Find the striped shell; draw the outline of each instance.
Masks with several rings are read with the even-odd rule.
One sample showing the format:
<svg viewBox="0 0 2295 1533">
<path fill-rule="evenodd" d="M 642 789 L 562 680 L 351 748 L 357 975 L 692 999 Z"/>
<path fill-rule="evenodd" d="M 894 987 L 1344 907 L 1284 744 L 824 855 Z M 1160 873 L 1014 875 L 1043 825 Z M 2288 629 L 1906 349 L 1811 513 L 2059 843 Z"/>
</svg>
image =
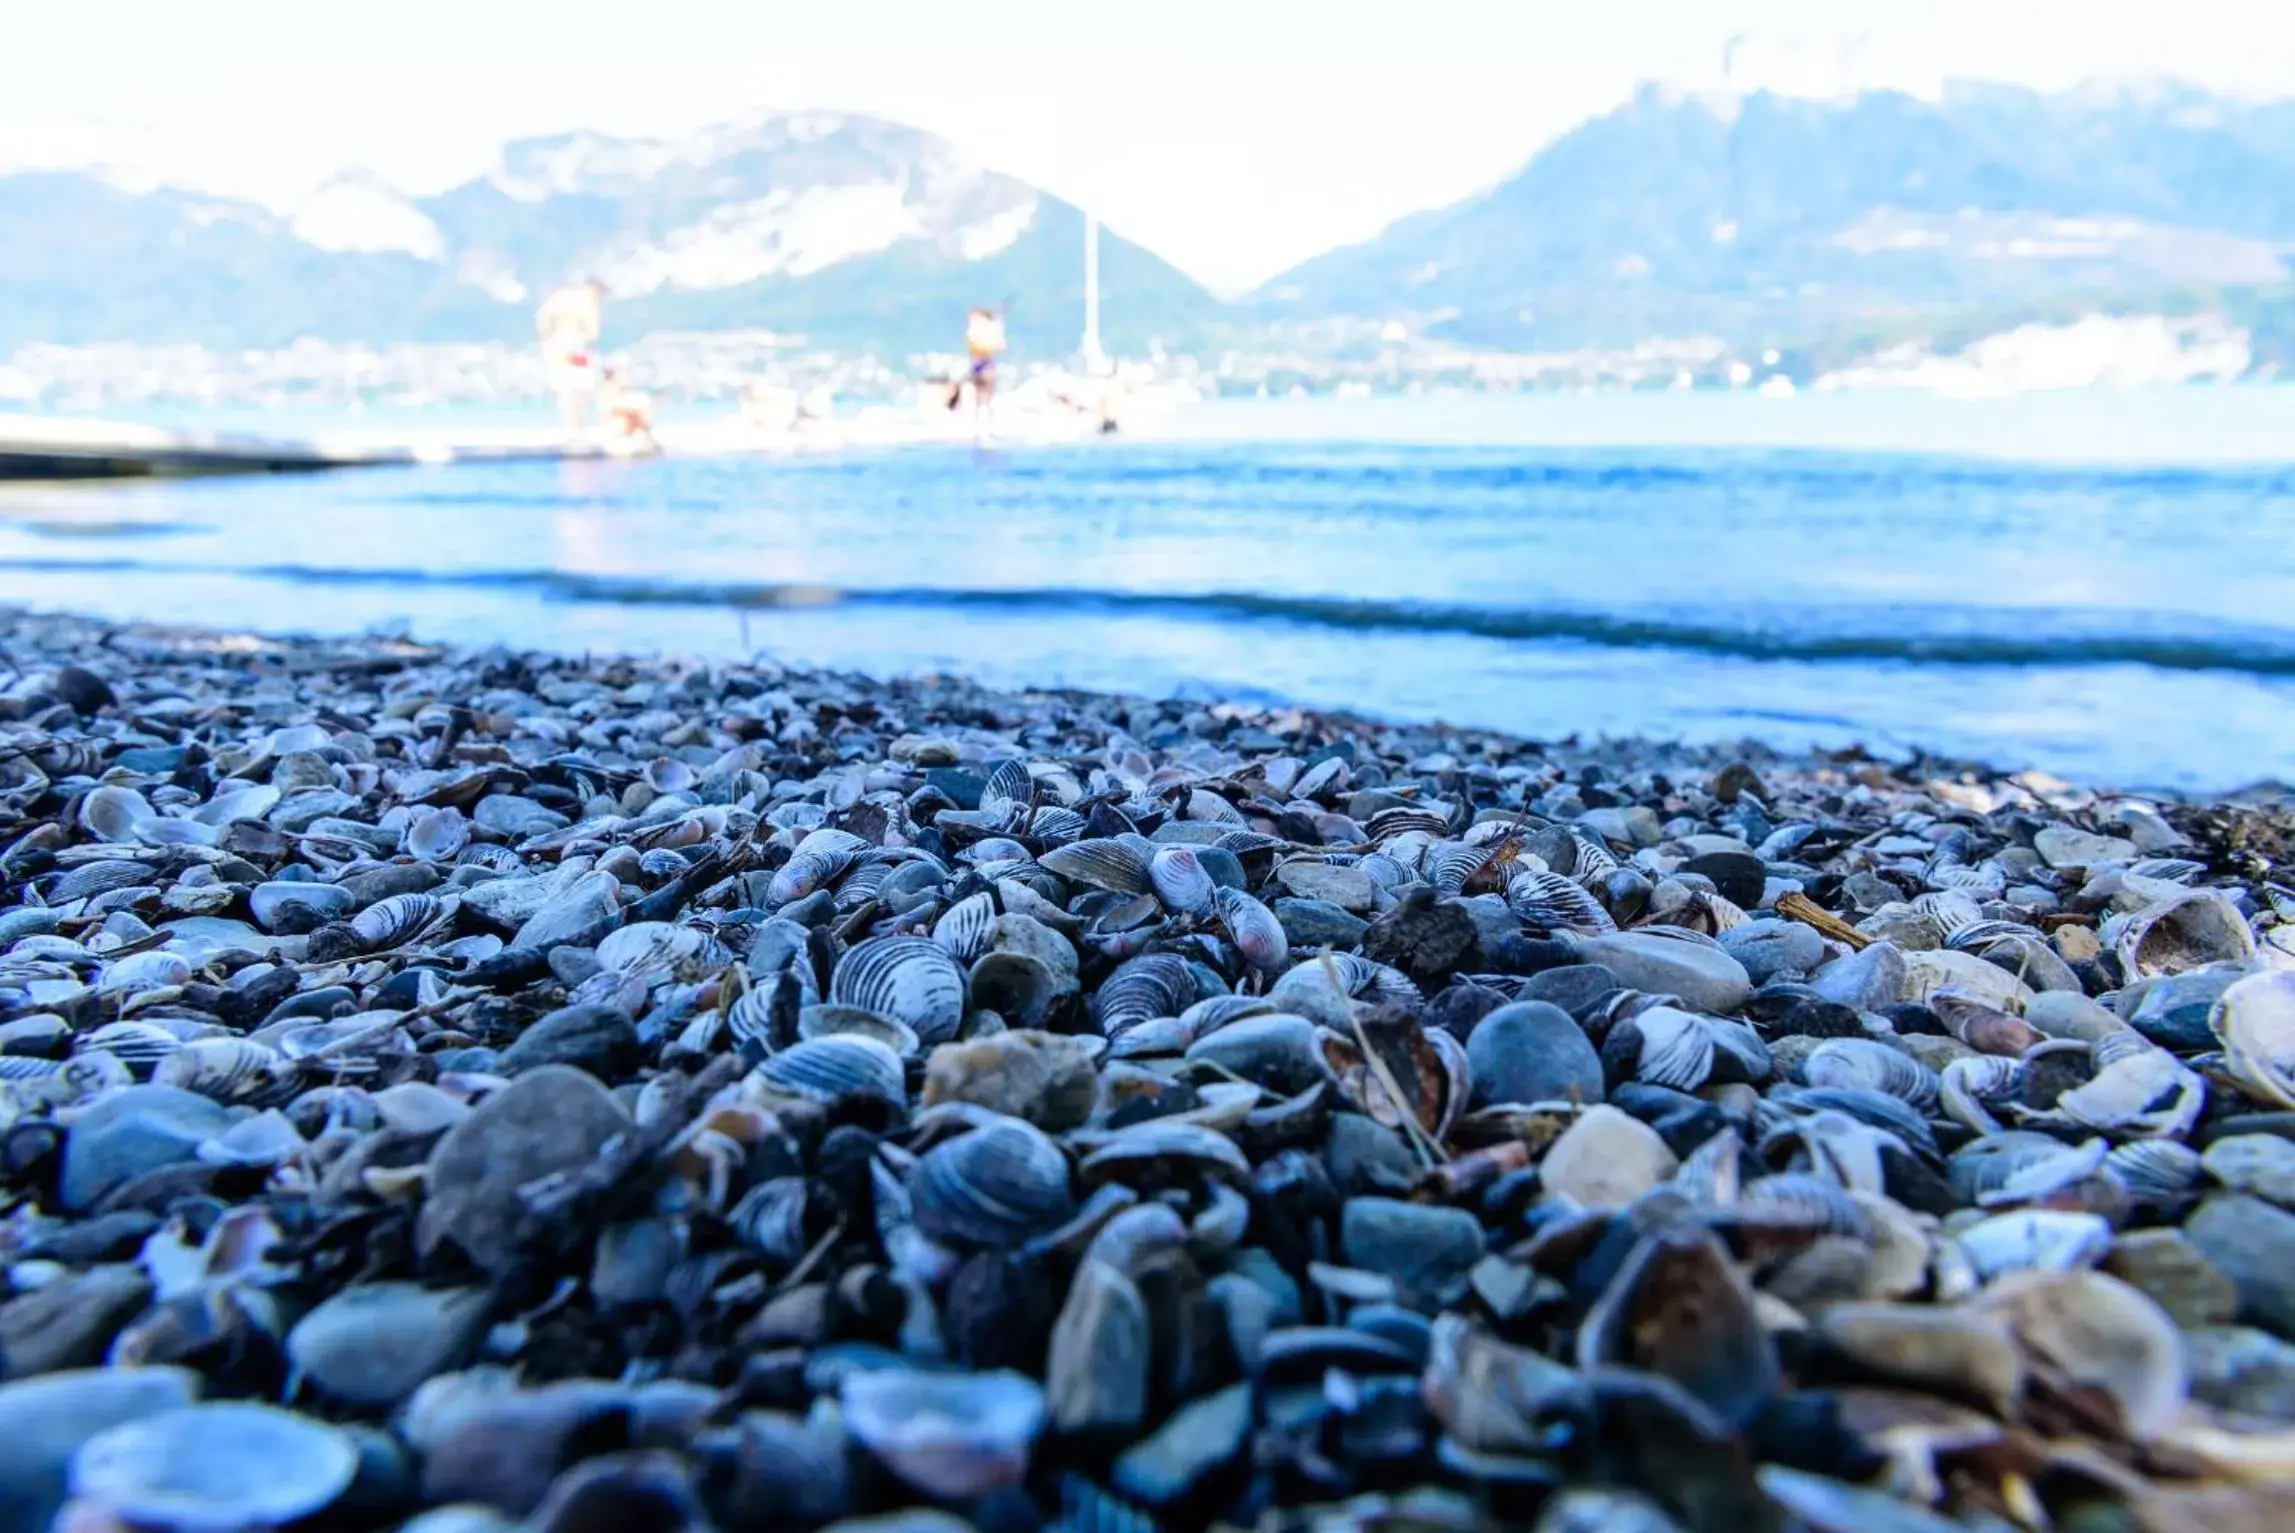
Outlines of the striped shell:
<svg viewBox="0 0 2295 1533">
<path fill-rule="evenodd" d="M 1952 1060 L 1941 1073 L 1938 1098 L 1945 1117 L 1982 1135 L 2000 1132 L 2003 1125 L 1992 1115 L 2014 1099 L 2023 1085 L 2023 1067 L 2019 1059 L 1989 1055 L 1974 1055 Z"/>
<path fill-rule="evenodd" d="M 941 945 L 958 964 L 970 966 L 988 951 L 995 933 L 997 911 L 992 896 L 982 891 L 955 902 L 941 915 L 932 928 L 932 940 Z"/>
<path fill-rule="evenodd" d="M 1068 1160 L 1057 1144 L 1035 1127 L 1015 1119 L 1003 1119 L 962 1134 L 931 1149 L 917 1163 L 908 1184 L 915 1227 L 929 1238 L 960 1248 L 1007 1249 L 1062 1224 L 1076 1211 Z"/>
<path fill-rule="evenodd" d="M 1531 869 L 1518 874 L 1507 884 L 1506 905 L 1526 926 L 1544 932 L 1567 930 L 1588 934 L 1599 934 L 1616 930 L 1615 922 L 1595 897 L 1575 880 L 1553 871 Z"/>
<path fill-rule="evenodd" d="M 1097 997 L 1098 1015 L 1103 1034 L 1112 1038 L 1124 1030 L 1157 1017 L 1178 1015 L 1199 998 L 1195 978 L 1185 960 L 1169 954 L 1149 954 L 1129 959 L 1119 966 L 1102 985 Z"/>
<path fill-rule="evenodd" d="M 898 936 L 868 939 L 856 945 L 838 961 L 829 986 L 829 1001 L 868 1010 L 908 1026 L 926 1046 L 949 1040 L 964 1019 L 967 997 L 965 972 L 942 946 L 926 938 Z"/>
<path fill-rule="evenodd" d="M 175 1086 L 223 1103 L 252 1101 L 272 1091 L 290 1068 L 285 1058 L 274 1049 L 246 1038 L 220 1037 L 191 1040 L 159 1060 L 153 1074 L 154 1083 Z"/>
<path fill-rule="evenodd" d="M 981 797 L 984 807 L 992 800 L 1015 802 L 1024 806 L 1032 805 L 1035 794 L 1035 782 L 1026 765 L 1017 759 L 1007 758 L 996 762 L 989 769 Z"/>
<path fill-rule="evenodd" d="M 1426 864 L 1426 878 L 1440 894 L 1453 896 L 1461 894 L 1469 883 L 1479 876 L 1498 859 L 1499 848 L 1495 845 L 1473 845 L 1449 842 L 1438 844 L 1429 854 Z"/>
<path fill-rule="evenodd" d="M 835 882 L 870 845 L 863 838 L 843 830 L 825 827 L 810 831 L 768 883 L 767 902 L 775 907 L 793 902 Z"/>
<path fill-rule="evenodd" d="M 1250 967 L 1264 973 L 1279 972 L 1289 959 L 1288 938 L 1279 920 L 1265 904 L 1243 891 L 1222 886 L 1214 892 L 1218 916 L 1237 950 Z"/>
<path fill-rule="evenodd" d="M 360 912 L 347 924 L 367 951 L 393 948 L 413 940 L 437 920 L 444 909 L 441 900 L 428 893 L 405 893 L 386 897 Z"/>
<path fill-rule="evenodd" d="M 1163 846 L 1154 853 L 1149 865 L 1149 879 L 1157 896 L 1168 909 L 1185 914 L 1209 914 L 1213 911 L 1216 885 L 1194 848 L 1182 845 Z"/>
<path fill-rule="evenodd" d="M 191 964 L 179 954 L 159 948 L 127 956 L 107 966 L 95 988 L 102 994 L 119 994 L 181 986 L 189 981 L 193 972 Z"/>
<path fill-rule="evenodd" d="M 1935 1070 L 1902 1051 L 1871 1039 L 1835 1038 L 1820 1044 L 1803 1062 L 1802 1075 L 1810 1086 L 1872 1090 L 1895 1098 L 1923 1112 L 1937 1102 L 1941 1085 Z"/>
<path fill-rule="evenodd" d="M 907 1102 L 906 1077 L 901 1058 L 890 1047 L 873 1039 L 851 1034 L 834 1034 L 803 1040 L 765 1059 L 756 1072 L 784 1092 L 828 1104 L 854 1096 L 873 1096 L 905 1108 Z"/>
<path fill-rule="evenodd" d="M 176 1034 L 154 1024 L 128 1021 L 108 1024 L 80 1037 L 74 1045 L 75 1055 L 106 1054 L 120 1061 L 139 1079 L 148 1078 L 162 1060 L 183 1047 L 183 1041 Z"/>
<path fill-rule="evenodd" d="M 1979 900 L 1998 898 L 2006 888 L 2006 874 L 1997 863 L 1987 862 L 1972 865 L 1940 860 L 1927 867 L 1925 878 L 1933 889 L 1957 891 Z"/>
<path fill-rule="evenodd" d="M 1050 849 L 1037 858 L 1040 866 L 1069 882 L 1118 893 L 1137 894 L 1150 890 L 1149 868 L 1155 848 L 1143 838 L 1132 836 L 1086 839 Z"/>
</svg>

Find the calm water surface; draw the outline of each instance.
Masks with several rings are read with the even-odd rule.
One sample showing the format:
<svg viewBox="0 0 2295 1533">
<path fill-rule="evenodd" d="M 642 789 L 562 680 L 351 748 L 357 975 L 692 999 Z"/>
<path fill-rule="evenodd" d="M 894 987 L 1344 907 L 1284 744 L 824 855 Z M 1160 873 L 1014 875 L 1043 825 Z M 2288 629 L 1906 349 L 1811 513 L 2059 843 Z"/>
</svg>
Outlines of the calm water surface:
<svg viewBox="0 0 2295 1533">
<path fill-rule="evenodd" d="M 446 467 L 299 478 L 12 490 L 0 495 L 0 601 L 290 632 L 402 627 L 423 638 L 583 649 L 744 653 L 878 672 L 961 671 L 990 679 L 1303 702 L 1525 730 L 1935 749 L 2117 784 L 2219 788 L 2295 773 L 2295 397 L 2259 389 L 2162 404 L 2117 395 L 2043 406 L 1809 403 L 1798 417 L 1771 402 L 1411 401 L 1330 409 L 1211 407 L 1162 440 L 990 454 L 926 448 L 803 459 Z"/>
</svg>

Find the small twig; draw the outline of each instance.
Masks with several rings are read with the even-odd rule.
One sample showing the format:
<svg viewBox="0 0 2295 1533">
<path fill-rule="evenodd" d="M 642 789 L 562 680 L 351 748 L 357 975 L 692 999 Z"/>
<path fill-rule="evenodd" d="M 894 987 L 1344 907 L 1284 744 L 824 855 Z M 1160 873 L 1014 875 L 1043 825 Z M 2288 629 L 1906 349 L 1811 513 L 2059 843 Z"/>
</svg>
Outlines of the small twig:
<svg viewBox="0 0 2295 1533">
<path fill-rule="evenodd" d="M 1840 941 L 1859 951 L 1869 947 L 1874 939 L 1822 907 L 1813 900 L 1798 892 L 1789 892 L 1779 897 L 1775 903 L 1776 912 L 1781 916 L 1807 924 L 1829 938 Z"/>
</svg>

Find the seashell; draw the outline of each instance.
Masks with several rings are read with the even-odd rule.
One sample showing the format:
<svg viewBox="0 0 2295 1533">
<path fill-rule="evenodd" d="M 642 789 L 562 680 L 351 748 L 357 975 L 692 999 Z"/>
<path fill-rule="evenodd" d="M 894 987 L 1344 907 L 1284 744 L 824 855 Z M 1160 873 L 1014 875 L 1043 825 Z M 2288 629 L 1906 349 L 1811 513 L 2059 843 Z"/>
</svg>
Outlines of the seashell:
<svg viewBox="0 0 2295 1533">
<path fill-rule="evenodd" d="M 2109 1147 L 2102 1138 L 2092 1138 L 2074 1146 L 2060 1146 L 2053 1155 L 2035 1156 L 2019 1166 L 1996 1187 L 1981 1194 L 1977 1201 L 1981 1207 L 1998 1208 L 2045 1203 L 2097 1175 L 2104 1166 Z"/>
<path fill-rule="evenodd" d="M 998 915 L 993 897 L 983 890 L 956 902 L 941 915 L 932 928 L 932 939 L 943 947 L 957 963 L 969 967 L 988 951 L 995 933 Z"/>
<path fill-rule="evenodd" d="M 2197 1196 L 2203 1176 L 2203 1156 L 2188 1146 L 2169 1139 L 2135 1140 L 2112 1148 L 2105 1158 L 2104 1172 L 2118 1182 L 2138 1205 L 2160 1208 L 2175 1208 Z"/>
<path fill-rule="evenodd" d="M 306 933 L 327 922 L 351 916 L 356 906 L 356 896 L 340 885 L 310 881 L 266 881 L 249 890 L 247 902 L 257 924 L 267 932 L 292 935 Z"/>
<path fill-rule="evenodd" d="M 1166 846 L 1156 851 L 1149 862 L 1148 877 L 1157 896 L 1167 908 L 1179 913 L 1205 915 L 1213 913 L 1216 886 L 1194 849 L 1186 846 Z"/>
<path fill-rule="evenodd" d="M 2025 1271 L 2063 1271 L 2095 1265 L 2108 1253 L 2112 1239 L 2111 1225 L 2101 1216 L 2086 1212 L 2044 1209 L 2026 1209 L 1983 1219 L 1959 1231 L 1956 1242 L 1981 1281 L 1987 1282 L 2006 1273 Z"/>
<path fill-rule="evenodd" d="M 1804 1173 L 1783 1173 L 1757 1178 L 1745 1185 L 1731 1213 L 1740 1220 L 1773 1229 L 1789 1228 L 1870 1241 L 1872 1234 L 1871 1220 L 1855 1195 L 1830 1177 Z"/>
<path fill-rule="evenodd" d="M 1935 921 L 1948 942 L 1959 933 L 1985 922 L 1980 901 L 1964 889 L 1946 886 L 1918 895 L 1910 902 L 1911 908 Z"/>
<path fill-rule="evenodd" d="M 1948 986 L 1929 994 L 1928 1003 L 1952 1037 L 1981 1053 L 2016 1058 L 2045 1038 L 2025 1021 L 1982 998 Z"/>
<path fill-rule="evenodd" d="M 938 1499 L 968 1502 L 1023 1478 L 1046 1418 L 1045 1394 L 1035 1382 L 1013 1372 L 929 1373 L 902 1368 L 857 1369 L 844 1377 L 840 1396 L 845 1427 L 852 1437 L 897 1476 Z"/>
<path fill-rule="evenodd" d="M 922 1156 L 908 1181 L 914 1224 L 926 1237 L 953 1247 L 1006 1249 L 1062 1224 L 1076 1211 L 1068 1160 L 1057 1144 L 1031 1125 L 1017 1119 L 999 1118 L 934 1147 Z"/>
<path fill-rule="evenodd" d="M 1078 1168 L 1087 1182 L 1169 1178 L 1177 1167 L 1220 1173 L 1247 1185 L 1252 1175 L 1252 1166 L 1231 1138 L 1200 1124 L 1165 1118 L 1148 1120 L 1109 1135 L 1085 1155 Z"/>
<path fill-rule="evenodd" d="M 804 1232 L 810 1185 L 806 1177 L 791 1175 L 768 1179 L 750 1190 L 726 1215 L 726 1221 L 743 1243 L 785 1267 L 793 1267 L 810 1244 Z"/>
<path fill-rule="evenodd" d="M 767 903 L 778 908 L 835 883 L 872 844 L 845 830 L 824 827 L 808 833 L 768 883 Z"/>
<path fill-rule="evenodd" d="M 1334 952 L 1305 960 L 1284 973 L 1269 990 L 1267 999 L 1279 1009 L 1305 1015 L 1328 1026 L 1344 1028 L 1350 1024 L 1352 1012 L 1349 1002 L 1358 1001 L 1370 1006 L 1393 1005 L 1416 1007 L 1424 1000 L 1415 983 L 1400 971 L 1354 954 Z"/>
<path fill-rule="evenodd" d="M 135 840 L 138 826 L 155 818 L 157 812 L 141 794 L 127 787 L 105 784 L 90 790 L 79 799 L 74 816 L 78 823 L 98 839 L 108 843 L 127 843 Z"/>
<path fill-rule="evenodd" d="M 1780 1369 L 1773 1344 L 1756 1311 L 1753 1293 L 1726 1252 L 1712 1234 L 1691 1228 L 1652 1235 L 1635 1247 L 1578 1329 L 1575 1362 L 1583 1373 L 1621 1364 L 1670 1378 L 1730 1426 L 1747 1423 L 1779 1387 Z"/>
<path fill-rule="evenodd" d="M 2190 1374 L 2181 1331 L 2157 1303 L 2143 1292 L 2109 1275 L 2086 1271 L 2022 1271 L 2005 1276 L 1970 1301 L 1976 1311 L 2006 1319 L 2021 1347 L 2067 1385 L 2100 1392 L 2117 1405 L 2122 1429 L 2136 1442 L 2150 1441 L 2165 1432 L 2186 1409 Z"/>
<path fill-rule="evenodd" d="M 347 925 L 365 951 L 371 952 L 403 946 L 415 940 L 441 918 L 445 908 L 437 897 L 426 893 L 409 893 L 389 896 L 359 912 Z"/>
<path fill-rule="evenodd" d="M 941 1043 L 953 1036 L 965 1016 L 967 993 L 965 972 L 942 946 L 928 939 L 915 937 L 884 937 L 865 940 L 846 952 L 832 973 L 828 999 L 835 1003 L 860 1007 L 904 1024 L 926 1045 Z"/>
<path fill-rule="evenodd" d="M 2283 1109 L 2295 1109 L 2295 970 L 2271 969 L 2238 980 L 2221 992 L 2210 1013 L 2209 1026 L 2223 1050 L 2225 1068 L 2246 1092 L 2258 1100 Z"/>
<path fill-rule="evenodd" d="M 470 823 L 457 808 L 446 806 L 426 810 L 408 821 L 400 844 L 403 850 L 425 862 L 439 862 L 453 858 L 470 843 L 471 830 Z"/>
<path fill-rule="evenodd" d="M 664 973 L 678 980 L 696 980 L 732 961 L 732 955 L 707 932 L 692 927 L 657 921 L 640 921 L 621 926 L 601 939 L 595 949 L 596 960 L 603 969 L 638 974 Z"/>
<path fill-rule="evenodd" d="M 2050 1135 L 2021 1129 L 1987 1133 L 1954 1152 L 1949 1164 L 1950 1185 L 1955 1201 L 1966 1206 L 1976 1204 L 1983 1195 L 1999 1188 L 2029 1165 L 2053 1158 L 2064 1150 L 2063 1142 Z"/>
<path fill-rule="evenodd" d="M 990 951 L 971 966 L 969 982 L 972 1007 L 997 1013 L 1008 1027 L 1030 1029 L 1039 1027 L 1063 992 L 1060 981 L 1046 964 L 1026 953 Z"/>
<path fill-rule="evenodd" d="M 1217 915 L 1239 954 L 1250 967 L 1263 973 L 1273 973 L 1282 969 L 1289 957 L 1288 938 L 1279 920 L 1265 904 L 1244 891 L 1222 886 L 1213 891 Z"/>
<path fill-rule="evenodd" d="M 1117 893 L 1137 894 L 1150 892 L 1150 865 L 1155 848 L 1141 837 L 1091 838 L 1048 850 L 1038 858 L 1039 865 L 1068 882 Z"/>
<path fill-rule="evenodd" d="M 1169 954 L 1152 954 L 1126 959 L 1102 985 L 1097 997 L 1098 1017 L 1103 1035 L 1112 1038 L 1152 1018 L 1178 1015 L 1199 998 L 1195 979 L 1185 960 Z"/>
<path fill-rule="evenodd" d="M 860 1008 L 833 1004 L 803 1006 L 797 1017 L 796 1030 L 799 1040 L 839 1036 L 855 1036 L 875 1040 L 904 1058 L 919 1051 L 922 1045 L 912 1030 L 898 1022 Z"/>
<path fill-rule="evenodd" d="M 1802 1076 L 1812 1087 L 1836 1087 L 1876 1091 L 1896 1098 L 1920 1112 L 1937 1103 L 1941 1084 L 1935 1071 L 1902 1051 L 1870 1039 L 1842 1038 L 1827 1040 L 1812 1051 L 1802 1065 Z"/>
<path fill-rule="evenodd" d="M 1460 896 L 1470 884 L 1499 860 L 1500 847 L 1493 844 L 1474 845 L 1457 842 L 1445 842 L 1437 845 L 1429 852 L 1425 865 L 1426 880 L 1443 896 Z"/>
<path fill-rule="evenodd" d="M 177 1407 L 112 1426 L 87 1439 L 70 1458 L 71 1492 L 133 1524 L 192 1530 L 263 1528 L 298 1522 L 333 1504 L 352 1483 L 360 1458 L 350 1438 L 338 1429 L 289 1411 L 245 1401 L 220 1401 Z"/>
<path fill-rule="evenodd" d="M 1773 1090 L 1766 1102 L 1799 1113 L 1834 1112 L 1844 1114 L 1893 1135 L 1904 1145 L 1932 1158 L 1940 1157 L 1934 1134 L 1923 1114 L 1899 1098 L 1882 1092 L 1852 1087 L 1780 1087 Z"/>
<path fill-rule="evenodd" d="M 2090 1047 L 2097 1068 L 2086 1083 L 2058 1094 L 2053 1110 L 2041 1112 L 2011 1107 L 2021 1121 L 2092 1130 L 2131 1137 L 2177 1137 L 2190 1130 L 2204 1108 L 2206 1093 L 2203 1079 L 2164 1050 L 2131 1032 L 2109 1035 Z"/>
<path fill-rule="evenodd" d="M 2252 961 L 2257 953 L 2255 938 L 2246 920 L 2228 898 L 2212 889 L 2191 890 L 2118 920 L 2116 935 L 2109 937 L 2127 980 L 2175 974 L 2213 963 Z"/>
<path fill-rule="evenodd" d="M 856 1096 L 873 1096 L 904 1108 L 907 1102 L 906 1075 L 900 1056 L 879 1040 L 850 1034 L 836 1034 L 802 1040 L 762 1061 L 755 1072 L 781 1091 L 827 1104 Z"/>
<path fill-rule="evenodd" d="M 1365 828 L 1372 842 L 1383 844 L 1401 835 L 1414 832 L 1438 838 L 1449 834 L 1450 817 L 1437 807 L 1429 804 L 1405 804 L 1388 807 L 1373 814 L 1365 823 Z"/>
<path fill-rule="evenodd" d="M 1025 763 L 1013 758 L 1004 758 L 990 764 L 982 792 L 982 801 L 997 800 L 1027 805 L 1034 803 L 1036 784 Z"/>
<path fill-rule="evenodd" d="M 1708 1084 L 1764 1081 L 1773 1065 L 1768 1048 L 1749 1024 L 1659 1004 L 1613 1026 L 1601 1049 L 1606 1072 L 1687 1092 Z"/>
<path fill-rule="evenodd" d="M 1931 889 L 1958 893 L 1979 901 L 1997 899 L 2007 888 L 2006 872 L 1998 863 L 1989 861 L 1972 865 L 1941 859 L 1928 867 L 1924 876 Z"/>
<path fill-rule="evenodd" d="M 1560 873 L 1543 870 L 1528 870 L 1514 876 L 1508 883 L 1505 896 L 1508 907 L 1527 926 L 1539 932 L 1569 930 L 1592 934 L 1614 931 L 1617 925 L 1608 912 L 1583 886 Z"/>
<path fill-rule="evenodd" d="M 260 820 L 278 805 L 283 795 L 279 788 L 268 786 L 251 786 L 218 794 L 207 803 L 191 813 L 190 818 L 199 824 L 219 828 L 243 821 Z"/>
<path fill-rule="evenodd" d="M 108 965 L 94 987 L 99 994 L 124 994 L 182 986 L 189 982 L 193 972 L 192 965 L 179 954 L 162 949 L 152 949 L 123 958 Z"/>
<path fill-rule="evenodd" d="M 216 1037 L 190 1040 L 157 1061 L 151 1078 L 158 1084 L 180 1087 L 221 1102 L 252 1101 L 272 1090 L 289 1068 L 287 1059 L 273 1048 L 243 1037 Z"/>
<path fill-rule="evenodd" d="M 2023 1069 L 2020 1061 L 2002 1056 L 1978 1054 L 1951 1061 L 1940 1074 L 1939 1101 L 1943 1115 L 1979 1134 L 1996 1134 L 2003 1128 L 1992 1112 L 2012 1102 L 2023 1085 Z"/>
</svg>

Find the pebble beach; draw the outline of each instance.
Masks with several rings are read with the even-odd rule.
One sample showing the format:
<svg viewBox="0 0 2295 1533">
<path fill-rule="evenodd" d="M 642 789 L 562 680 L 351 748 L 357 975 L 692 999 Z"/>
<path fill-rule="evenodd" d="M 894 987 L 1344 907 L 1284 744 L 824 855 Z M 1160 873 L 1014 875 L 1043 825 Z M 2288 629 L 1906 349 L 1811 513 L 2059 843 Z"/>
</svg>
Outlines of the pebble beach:
<svg viewBox="0 0 2295 1533">
<path fill-rule="evenodd" d="M 261 636 L 0 611 L 0 1533 L 195 1533 L 281 1528 L 560 1533 L 610 1529 L 1538 1529 L 1543 1533 L 2286 1528 L 2295 1511 L 2295 811 L 2280 794 L 2142 798 L 1954 760 L 1495 734 L 1304 711 L 707 662 Z"/>
</svg>

